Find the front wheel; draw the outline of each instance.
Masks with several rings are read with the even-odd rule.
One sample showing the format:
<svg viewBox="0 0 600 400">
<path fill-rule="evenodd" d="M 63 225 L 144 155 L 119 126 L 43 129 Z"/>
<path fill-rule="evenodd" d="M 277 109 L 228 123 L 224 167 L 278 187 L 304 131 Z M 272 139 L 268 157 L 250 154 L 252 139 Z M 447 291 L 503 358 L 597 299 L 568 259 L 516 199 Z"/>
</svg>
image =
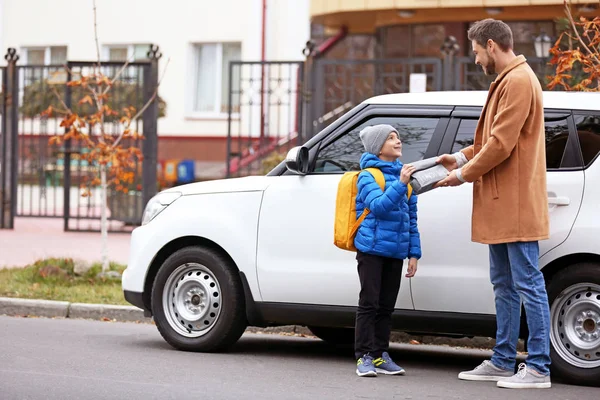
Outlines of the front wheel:
<svg viewBox="0 0 600 400">
<path fill-rule="evenodd" d="M 600 384 L 600 266 L 588 263 L 583 263 L 572 266 L 561 271 L 551 278 L 548 287 L 548 295 L 551 308 L 551 357 L 553 370 L 570 383 L 596 386 Z"/>
<path fill-rule="evenodd" d="M 156 277 L 152 291 L 152 309 L 156 325 L 163 338 L 172 346 L 181 350 L 207 352 L 225 350 L 237 341 L 246 328 L 245 306 L 243 289 L 238 272 L 224 256 L 210 249 L 199 247 L 187 247 L 179 250 L 170 256 L 162 265 Z"/>
</svg>

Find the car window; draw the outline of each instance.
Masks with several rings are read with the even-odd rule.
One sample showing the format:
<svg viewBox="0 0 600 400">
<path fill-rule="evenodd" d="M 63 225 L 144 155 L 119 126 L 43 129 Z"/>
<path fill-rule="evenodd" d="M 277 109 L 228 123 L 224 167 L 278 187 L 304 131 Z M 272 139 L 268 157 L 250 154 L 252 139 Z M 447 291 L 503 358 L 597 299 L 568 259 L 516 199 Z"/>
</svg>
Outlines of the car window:
<svg viewBox="0 0 600 400">
<path fill-rule="evenodd" d="M 408 163 L 423 159 L 425 153 L 440 119 L 439 118 L 407 117 L 375 117 L 357 126 L 322 149 L 318 153 L 314 172 L 323 173 L 342 172 L 360 170 L 360 158 L 365 151 L 358 133 L 367 126 L 382 124 L 388 124 L 396 128 L 403 144 L 401 162 Z"/>
<path fill-rule="evenodd" d="M 589 166 L 597 157 L 600 152 L 600 115 L 575 115 L 575 121 L 576 125 L 583 158 L 585 166 Z"/>
<path fill-rule="evenodd" d="M 545 120 L 546 157 L 547 169 L 556 169 L 560 168 L 566 147 L 569 133 L 567 118 L 556 120 Z M 477 119 L 463 119 L 460 123 L 457 135 L 453 144 L 452 152 L 456 152 L 473 144 L 474 136 L 478 121 Z"/>
<path fill-rule="evenodd" d="M 559 169 L 561 165 L 567 144 L 567 142 L 569 135 L 569 130 L 567 120 L 566 118 L 554 121 L 545 121 L 546 159 L 547 169 Z"/>
<path fill-rule="evenodd" d="M 475 131 L 478 123 L 478 119 L 462 119 L 460 122 L 457 134 L 455 140 L 453 144 L 452 153 L 454 153 L 473 144 L 474 140 Z"/>
</svg>

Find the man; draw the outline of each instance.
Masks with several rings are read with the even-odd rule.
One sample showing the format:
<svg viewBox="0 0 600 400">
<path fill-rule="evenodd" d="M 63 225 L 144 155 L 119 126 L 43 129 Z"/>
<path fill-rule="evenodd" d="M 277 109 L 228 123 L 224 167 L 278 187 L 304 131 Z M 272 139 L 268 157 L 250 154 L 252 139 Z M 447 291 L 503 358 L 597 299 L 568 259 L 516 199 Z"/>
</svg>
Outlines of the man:
<svg viewBox="0 0 600 400">
<path fill-rule="evenodd" d="M 539 250 L 538 241 L 549 238 L 549 222 L 547 201 L 544 118 L 541 84 L 523 56 L 516 56 L 513 51 L 513 39 L 511 29 L 502 21 L 487 19 L 475 23 L 468 33 L 478 65 L 488 74 L 498 73 L 498 77 L 492 84 L 475 133 L 474 144 L 453 155 L 443 155 L 438 159 L 450 172 L 447 178 L 439 182 L 436 186 L 457 186 L 465 182 L 473 183 L 472 241 L 489 245 L 491 281 L 494 289 L 497 325 L 496 344 L 492 357 L 473 370 L 459 374 L 459 379 L 477 381 L 497 381 L 497 386 L 507 388 L 547 388 L 551 386 L 549 368 L 549 308 L 544 278 L 538 266 Z M 520 320 L 520 300 L 523 301 L 529 330 L 527 363 L 519 365 L 519 371 L 514 375 Z"/>
</svg>

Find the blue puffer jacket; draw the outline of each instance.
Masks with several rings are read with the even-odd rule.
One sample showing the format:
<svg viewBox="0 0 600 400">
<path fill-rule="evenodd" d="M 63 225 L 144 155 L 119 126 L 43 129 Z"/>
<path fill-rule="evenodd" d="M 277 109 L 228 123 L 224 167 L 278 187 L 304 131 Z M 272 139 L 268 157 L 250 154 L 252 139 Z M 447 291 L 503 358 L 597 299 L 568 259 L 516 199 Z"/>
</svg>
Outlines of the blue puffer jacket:
<svg viewBox="0 0 600 400">
<path fill-rule="evenodd" d="M 384 161 L 369 153 L 363 153 L 360 162 L 361 169 L 373 167 L 380 169 L 383 173 L 386 181 L 385 192 L 382 191 L 372 175 L 366 171 L 360 173 L 358 181 L 358 194 L 356 200 L 356 206 L 357 218 L 368 208 L 370 212 L 360 226 L 355 237 L 355 245 L 358 250 L 364 253 L 399 259 L 414 258 L 420 259 L 421 255 L 420 237 L 417 225 L 417 197 L 414 193 L 407 202 L 407 186 L 399 180 L 402 165 L 399 161 L 389 162 Z"/>
</svg>

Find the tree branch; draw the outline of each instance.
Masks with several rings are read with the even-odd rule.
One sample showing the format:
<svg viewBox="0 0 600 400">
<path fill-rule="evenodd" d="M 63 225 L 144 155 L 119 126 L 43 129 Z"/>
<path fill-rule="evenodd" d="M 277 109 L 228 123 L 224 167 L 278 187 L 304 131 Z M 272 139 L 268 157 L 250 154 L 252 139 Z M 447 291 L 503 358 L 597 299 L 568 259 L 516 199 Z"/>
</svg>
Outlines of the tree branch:
<svg viewBox="0 0 600 400">
<path fill-rule="evenodd" d="M 101 64 L 100 50 L 98 34 L 97 27 L 97 13 L 96 0 L 93 0 L 93 4 L 94 24 L 94 32 L 96 48 L 98 65 L 98 69 L 100 70 Z"/>
<path fill-rule="evenodd" d="M 569 3 L 565 3 L 565 7 L 568 17 L 570 23 L 578 41 L 585 49 L 594 60 L 599 64 L 600 64 L 600 60 L 589 48 L 583 40 L 580 35 L 577 29 L 577 26 L 574 19 L 570 9 L 570 0 Z"/>
<path fill-rule="evenodd" d="M 107 86 L 107 87 L 103 92 L 102 94 L 105 95 L 107 94 L 113 84 L 118 80 L 120 76 L 129 65 L 134 56 L 135 55 L 132 55 L 117 72 L 113 79 L 111 80 L 111 84 Z"/>
<path fill-rule="evenodd" d="M 47 85 L 50 86 L 53 92 L 59 101 L 66 111 L 67 113 L 72 114 L 73 114 L 72 110 L 67 106 L 63 99 L 59 94 L 54 85 Z"/>
<path fill-rule="evenodd" d="M 170 58 L 168 58 L 164 69 L 157 83 L 157 86 L 153 94 L 143 107 L 133 116 L 125 126 L 123 131 L 115 141 L 112 146 L 114 149 L 122 139 L 124 135 L 124 131 L 130 128 L 132 121 L 134 121 L 141 116 L 156 98 L 158 94 L 158 90 L 163 79 L 170 61 Z"/>
</svg>

